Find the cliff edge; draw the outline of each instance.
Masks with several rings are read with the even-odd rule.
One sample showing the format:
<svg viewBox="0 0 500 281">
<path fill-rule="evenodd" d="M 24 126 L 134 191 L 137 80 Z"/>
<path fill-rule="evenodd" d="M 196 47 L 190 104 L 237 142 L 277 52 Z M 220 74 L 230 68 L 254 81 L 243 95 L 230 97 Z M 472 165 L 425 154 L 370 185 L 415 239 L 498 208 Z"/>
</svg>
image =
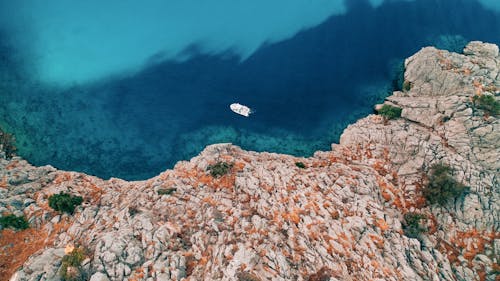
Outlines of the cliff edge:
<svg viewBox="0 0 500 281">
<path fill-rule="evenodd" d="M 0 231 L 0 280 L 88 280 L 95 281 L 130 280 L 330 280 L 500 280 L 500 235 L 499 213 L 500 127 L 497 112 L 481 100 L 497 102 L 500 91 L 500 59 L 498 46 L 480 42 L 470 42 L 462 55 L 432 48 L 425 48 L 406 60 L 403 91 L 394 92 L 385 102 L 387 108 L 400 108 L 400 116 L 370 115 L 349 126 L 331 151 L 319 152 L 309 158 L 246 151 L 230 144 L 214 144 L 189 161 L 179 162 L 174 168 L 148 180 L 131 182 L 113 178 L 107 181 L 80 173 L 57 170 L 49 166 L 34 167 L 18 157 L 0 157 L 0 214 L 27 217 L 30 227 L 24 230 L 4 229 Z M 440 200 L 442 193 L 430 194 L 428 190 L 436 178 L 436 167 L 445 167 L 446 180 L 464 188 L 459 194 Z M 82 197 L 83 201 L 72 214 L 58 212 L 49 206 L 49 197 L 60 192 Z"/>
</svg>

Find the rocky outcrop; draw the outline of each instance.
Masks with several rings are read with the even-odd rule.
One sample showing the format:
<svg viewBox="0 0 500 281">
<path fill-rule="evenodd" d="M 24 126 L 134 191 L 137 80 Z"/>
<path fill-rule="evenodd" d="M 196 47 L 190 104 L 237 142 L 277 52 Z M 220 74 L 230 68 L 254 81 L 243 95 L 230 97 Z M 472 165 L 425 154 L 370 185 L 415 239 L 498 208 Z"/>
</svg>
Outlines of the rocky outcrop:
<svg viewBox="0 0 500 281">
<path fill-rule="evenodd" d="M 500 127 L 497 116 L 493 116 L 474 105 L 473 96 L 494 95 L 498 99 L 500 61 L 498 46 L 472 41 L 461 55 L 426 47 L 406 61 L 405 92 L 396 92 L 385 100 L 387 104 L 402 108 L 402 118 L 388 120 L 378 115 L 371 115 L 347 127 L 338 144 L 332 145 L 332 151 L 320 152 L 309 158 L 246 151 L 230 144 L 211 145 L 190 161 L 179 162 L 174 168 L 146 181 L 128 182 L 118 179 L 103 180 L 80 173 L 59 171 L 51 167 L 34 167 L 18 157 L 0 160 L 0 213 L 25 214 L 29 219 L 32 228 L 14 233 L 10 230 L 1 230 L 0 276 L 12 276 L 11 280 L 58 280 L 65 248 L 75 245 L 85 249 L 85 258 L 80 266 L 90 280 L 433 280 L 498 280 L 500 251 L 499 212 Z M 438 162 L 453 167 L 455 179 L 469 186 L 469 192 L 443 206 L 426 204 L 421 191 L 426 187 L 430 167 Z M 82 196 L 85 200 L 72 216 L 55 212 L 48 205 L 48 197 L 61 191 Z M 405 236 L 402 223 L 408 211 L 427 215 L 427 232 L 417 239 Z M 231 163 L 228 174 L 213 177 L 207 168 L 217 162 Z"/>
</svg>

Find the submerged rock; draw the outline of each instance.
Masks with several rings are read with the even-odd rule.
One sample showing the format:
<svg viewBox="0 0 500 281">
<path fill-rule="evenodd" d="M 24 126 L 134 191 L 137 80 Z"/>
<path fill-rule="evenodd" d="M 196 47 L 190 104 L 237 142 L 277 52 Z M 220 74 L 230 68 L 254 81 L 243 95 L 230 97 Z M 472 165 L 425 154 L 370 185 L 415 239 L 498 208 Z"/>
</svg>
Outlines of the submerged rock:
<svg viewBox="0 0 500 281">
<path fill-rule="evenodd" d="M 20 212 L 29 218 L 31 228 L 12 235 L 12 230 L 1 230 L 0 247 L 7 250 L 0 254 L 0 275 L 13 280 L 58 280 L 64 254 L 61 249 L 73 244 L 85 250 L 82 264 L 72 266 L 91 280 L 357 280 L 496 280 L 500 253 L 499 216 L 500 127 L 497 116 L 491 116 L 473 105 L 473 95 L 498 94 L 500 87 L 498 46 L 471 41 L 462 55 L 427 47 L 405 61 L 405 92 L 395 92 L 385 103 L 402 108 L 401 118 L 390 120 L 378 115 L 370 115 L 349 126 L 331 151 L 316 152 L 313 157 L 297 159 L 293 156 L 245 151 L 230 144 L 211 145 L 190 161 L 179 162 L 174 168 L 146 181 L 128 182 L 118 179 L 103 180 L 80 173 L 59 171 L 49 167 L 34 167 L 19 158 L 0 159 L 0 209 L 4 212 Z M 430 167 L 441 162 L 452 168 L 452 178 L 468 186 L 470 191 L 442 206 L 427 204 L 422 192 L 428 183 Z M 59 214 L 48 207 L 48 197 L 62 191 L 84 197 L 84 203 L 76 209 L 74 215 Z M 403 230 L 404 214 L 409 212 L 424 214 L 423 231 L 418 238 L 408 238 Z M 216 163 L 228 163 L 229 171 L 214 178 L 206 168 Z M 304 168 L 297 168 L 296 162 L 304 163 Z M 158 190 L 176 190 L 170 193 L 162 193 Z"/>
</svg>

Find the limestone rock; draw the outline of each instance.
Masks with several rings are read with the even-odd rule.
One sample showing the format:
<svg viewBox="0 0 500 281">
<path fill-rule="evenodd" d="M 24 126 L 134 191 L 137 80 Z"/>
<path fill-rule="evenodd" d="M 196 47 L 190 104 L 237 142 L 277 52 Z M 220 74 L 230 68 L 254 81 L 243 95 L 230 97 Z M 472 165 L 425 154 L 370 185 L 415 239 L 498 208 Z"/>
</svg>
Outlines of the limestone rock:
<svg viewBox="0 0 500 281">
<path fill-rule="evenodd" d="M 294 156 L 246 151 L 230 144 L 217 144 L 206 147 L 200 154 L 189 161 L 180 161 L 174 168 L 146 181 L 128 182 L 113 178 L 106 181 L 80 173 L 59 171 L 51 167 L 34 167 L 18 157 L 0 160 L 0 211 L 27 215 L 32 229 L 17 233 L 19 248 L 2 241 L 8 264 L 0 269 L 0 276 L 12 276 L 12 280 L 57 280 L 65 247 L 75 245 L 85 249 L 85 261 L 79 268 L 93 281 L 139 280 L 307 280 L 314 278 L 334 280 L 476 280 L 477 275 L 495 281 L 500 253 L 499 215 L 500 125 L 496 116 L 487 116 L 472 103 L 472 96 L 484 94 L 498 95 L 500 62 L 498 46 L 479 42 L 470 42 L 462 55 L 427 47 L 406 60 L 405 78 L 408 88 L 387 98 L 386 103 L 402 107 L 402 118 L 389 121 L 378 115 L 370 115 L 349 126 L 331 151 L 316 152 L 313 157 L 298 159 Z M 453 168 L 453 178 L 471 188 L 468 193 L 442 207 L 426 205 L 422 193 L 428 179 L 429 168 L 435 163 L 444 163 Z M 62 191 L 82 196 L 85 201 L 72 216 L 57 213 L 48 207 L 48 196 Z M 404 214 L 409 212 L 424 214 L 428 231 L 418 239 L 405 236 Z M 206 168 L 219 161 L 233 163 L 227 174 L 214 179 Z M 299 160 L 307 167 L 301 170 L 294 165 Z M 169 194 L 158 194 L 158 190 L 176 190 Z M 25 258 L 18 264 L 14 257 Z"/>
</svg>

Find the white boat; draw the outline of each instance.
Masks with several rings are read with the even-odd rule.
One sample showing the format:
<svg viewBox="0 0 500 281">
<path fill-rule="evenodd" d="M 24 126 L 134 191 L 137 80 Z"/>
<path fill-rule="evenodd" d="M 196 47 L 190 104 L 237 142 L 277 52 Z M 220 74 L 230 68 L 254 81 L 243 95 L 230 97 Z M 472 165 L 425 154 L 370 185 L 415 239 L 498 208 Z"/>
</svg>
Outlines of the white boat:
<svg viewBox="0 0 500 281">
<path fill-rule="evenodd" d="M 234 112 L 243 116 L 248 117 L 252 112 L 252 110 L 248 107 L 244 105 L 237 103 L 233 103 L 230 105 L 230 109 Z"/>
</svg>

